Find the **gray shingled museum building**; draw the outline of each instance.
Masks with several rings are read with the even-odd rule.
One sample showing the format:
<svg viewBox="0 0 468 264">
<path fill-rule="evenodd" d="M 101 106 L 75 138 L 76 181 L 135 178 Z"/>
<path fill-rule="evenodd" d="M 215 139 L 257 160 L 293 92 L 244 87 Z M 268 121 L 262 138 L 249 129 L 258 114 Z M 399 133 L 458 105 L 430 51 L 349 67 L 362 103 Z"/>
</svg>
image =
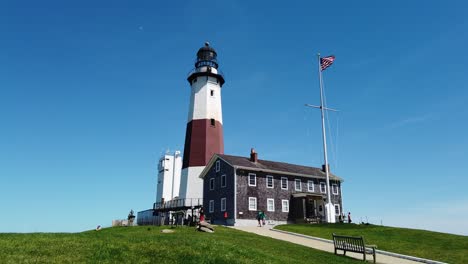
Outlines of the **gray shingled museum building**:
<svg viewBox="0 0 468 264">
<path fill-rule="evenodd" d="M 252 149 L 250 158 L 245 157 L 217 154 L 213 155 L 206 167 L 200 175 L 203 180 L 203 205 L 206 216 L 213 224 L 220 224 L 240 226 L 257 224 L 256 218 L 259 211 L 264 211 L 267 221 L 271 224 L 310 222 L 321 222 L 326 220 L 325 205 L 327 197 L 326 176 L 324 169 L 258 159 L 256 152 Z M 334 206 L 336 220 L 341 213 L 342 203 L 341 187 L 342 179 L 330 173 L 331 200 Z"/>
</svg>

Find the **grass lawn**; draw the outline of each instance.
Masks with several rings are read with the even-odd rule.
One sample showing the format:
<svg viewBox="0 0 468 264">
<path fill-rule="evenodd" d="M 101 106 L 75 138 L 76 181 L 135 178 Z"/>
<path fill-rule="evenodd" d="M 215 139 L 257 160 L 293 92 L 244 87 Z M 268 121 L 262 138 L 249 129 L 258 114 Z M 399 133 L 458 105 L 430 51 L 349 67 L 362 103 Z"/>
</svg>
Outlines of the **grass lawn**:
<svg viewBox="0 0 468 264">
<path fill-rule="evenodd" d="M 298 224 L 296 225 L 285 225 L 277 226 L 276 229 L 329 239 L 332 240 L 332 232 L 340 235 L 363 236 L 366 244 L 374 244 L 378 246 L 378 249 L 440 261 L 451 263 L 468 263 L 468 236 L 455 235 L 421 230 L 370 225 L 342 224 L 322 224 L 318 225 L 304 224 Z"/>
<path fill-rule="evenodd" d="M 129 227 L 107 228 L 100 231 L 88 231 L 80 233 L 60 233 L 0 234 L 0 263 L 7 263 L 326 263 L 363 263 L 359 261 L 345 257 L 338 256 L 298 245 L 224 227 L 217 227 L 214 234 L 198 232 L 193 228 L 181 227 L 174 229 L 175 233 L 165 234 L 160 232 L 162 227 Z"/>
</svg>

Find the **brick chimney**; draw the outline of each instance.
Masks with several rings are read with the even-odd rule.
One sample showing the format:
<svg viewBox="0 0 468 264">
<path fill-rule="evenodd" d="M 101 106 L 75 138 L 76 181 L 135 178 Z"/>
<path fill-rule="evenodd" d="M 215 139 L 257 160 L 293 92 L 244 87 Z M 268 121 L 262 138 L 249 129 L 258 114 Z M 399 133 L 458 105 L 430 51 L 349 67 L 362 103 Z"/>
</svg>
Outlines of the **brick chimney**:
<svg viewBox="0 0 468 264">
<path fill-rule="evenodd" d="M 322 166 L 322 171 L 325 172 L 326 172 L 326 167 L 324 163 Z M 330 164 L 328 164 L 328 170 L 330 173 Z"/>
<path fill-rule="evenodd" d="M 256 153 L 254 148 L 251 148 L 250 159 L 251 162 L 255 162 L 255 164 L 258 160 L 258 156 L 257 153 Z"/>
</svg>

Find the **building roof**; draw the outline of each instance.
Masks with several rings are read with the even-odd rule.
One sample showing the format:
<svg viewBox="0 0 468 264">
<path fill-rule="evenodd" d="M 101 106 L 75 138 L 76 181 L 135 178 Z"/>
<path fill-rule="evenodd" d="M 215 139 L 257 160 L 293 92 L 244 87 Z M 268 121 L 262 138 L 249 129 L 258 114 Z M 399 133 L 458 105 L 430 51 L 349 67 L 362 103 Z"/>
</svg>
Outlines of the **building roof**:
<svg viewBox="0 0 468 264">
<path fill-rule="evenodd" d="M 326 173 L 319 168 L 299 165 L 281 162 L 271 161 L 258 159 L 257 162 L 252 162 L 249 158 L 245 157 L 228 155 L 222 154 L 215 154 L 205 168 L 211 167 L 213 162 L 219 157 L 234 167 L 249 169 L 256 171 L 263 171 L 275 173 L 301 176 L 319 178 L 326 178 Z M 330 173 L 330 180 L 337 180 L 342 181 L 344 180 L 337 176 Z M 201 173 L 200 177 L 204 178 L 205 170 Z"/>
</svg>

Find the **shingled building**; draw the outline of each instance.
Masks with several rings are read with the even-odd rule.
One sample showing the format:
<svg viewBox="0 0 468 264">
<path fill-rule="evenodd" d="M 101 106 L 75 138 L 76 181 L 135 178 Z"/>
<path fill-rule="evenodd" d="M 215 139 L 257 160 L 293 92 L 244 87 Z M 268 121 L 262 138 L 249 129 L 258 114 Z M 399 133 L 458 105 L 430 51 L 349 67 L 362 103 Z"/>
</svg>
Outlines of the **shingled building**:
<svg viewBox="0 0 468 264">
<path fill-rule="evenodd" d="M 203 204 L 207 218 L 214 224 L 223 224 L 239 226 L 256 224 L 256 217 L 259 210 L 264 211 L 270 224 L 278 224 L 290 222 L 325 221 L 325 205 L 327 197 L 326 190 L 326 177 L 324 169 L 258 159 L 258 154 L 252 149 L 250 158 L 219 154 L 214 154 L 200 176 L 203 180 Z M 330 180 L 331 198 L 337 219 L 341 212 L 342 204 L 341 187 L 342 179 L 332 174 Z"/>
</svg>

